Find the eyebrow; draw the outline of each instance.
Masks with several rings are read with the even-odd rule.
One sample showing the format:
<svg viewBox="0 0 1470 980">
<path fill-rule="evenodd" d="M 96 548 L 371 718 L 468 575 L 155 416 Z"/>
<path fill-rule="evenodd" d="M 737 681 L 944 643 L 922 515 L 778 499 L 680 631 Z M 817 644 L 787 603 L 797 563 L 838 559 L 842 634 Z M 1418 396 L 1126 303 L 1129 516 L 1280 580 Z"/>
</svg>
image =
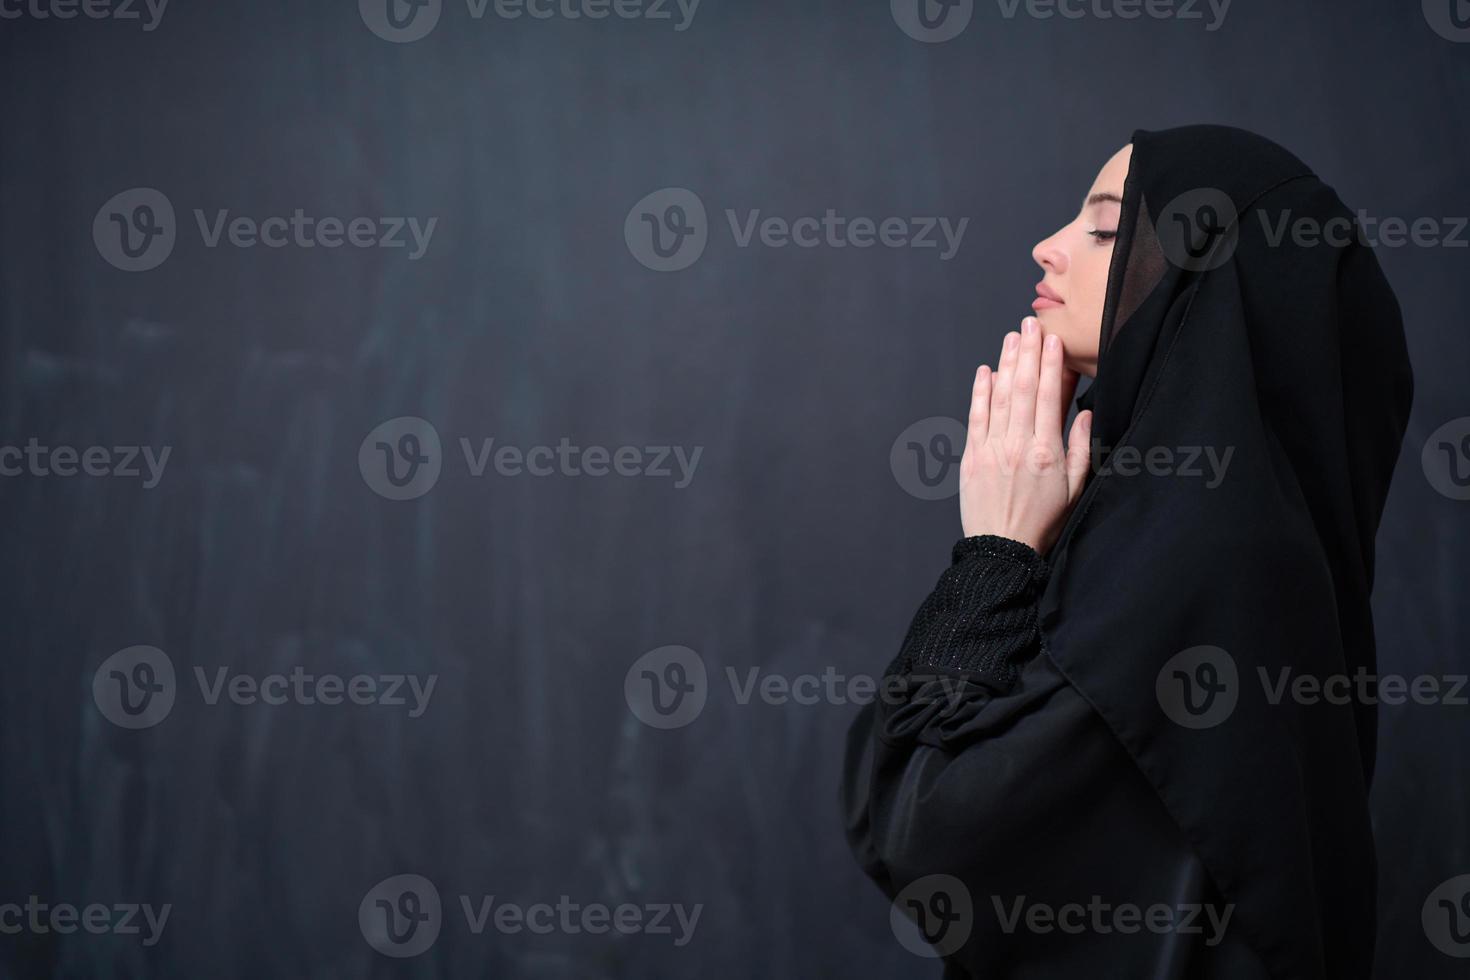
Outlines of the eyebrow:
<svg viewBox="0 0 1470 980">
<path fill-rule="evenodd" d="M 1093 193 L 1087 200 L 1086 204 L 1089 206 L 1109 202 L 1121 204 L 1123 200 L 1117 195 L 1110 192 Z"/>
</svg>

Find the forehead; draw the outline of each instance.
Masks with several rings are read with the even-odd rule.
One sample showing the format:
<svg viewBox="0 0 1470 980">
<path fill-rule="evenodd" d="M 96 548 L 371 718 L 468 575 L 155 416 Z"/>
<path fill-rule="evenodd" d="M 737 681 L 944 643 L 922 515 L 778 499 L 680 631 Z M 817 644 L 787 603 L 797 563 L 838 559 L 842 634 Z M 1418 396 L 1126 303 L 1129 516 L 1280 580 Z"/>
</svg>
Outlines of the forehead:
<svg viewBox="0 0 1470 980">
<path fill-rule="evenodd" d="M 1127 175 L 1133 147 L 1129 144 L 1120 149 L 1107 161 L 1099 172 L 1089 193 L 1108 191 L 1121 196 Z"/>
</svg>

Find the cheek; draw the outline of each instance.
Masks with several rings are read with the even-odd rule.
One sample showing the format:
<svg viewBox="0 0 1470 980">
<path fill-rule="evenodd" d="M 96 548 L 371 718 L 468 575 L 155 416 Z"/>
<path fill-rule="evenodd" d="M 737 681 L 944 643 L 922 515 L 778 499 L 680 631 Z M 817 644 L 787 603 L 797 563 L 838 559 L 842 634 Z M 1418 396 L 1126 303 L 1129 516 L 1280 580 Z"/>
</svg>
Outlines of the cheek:
<svg viewBox="0 0 1470 980">
<path fill-rule="evenodd" d="M 1094 247 L 1090 249 L 1084 262 L 1079 263 L 1077 286 L 1086 299 L 1084 303 L 1090 314 L 1096 314 L 1099 320 L 1095 326 L 1100 327 L 1100 319 L 1105 300 L 1112 249 Z"/>
</svg>

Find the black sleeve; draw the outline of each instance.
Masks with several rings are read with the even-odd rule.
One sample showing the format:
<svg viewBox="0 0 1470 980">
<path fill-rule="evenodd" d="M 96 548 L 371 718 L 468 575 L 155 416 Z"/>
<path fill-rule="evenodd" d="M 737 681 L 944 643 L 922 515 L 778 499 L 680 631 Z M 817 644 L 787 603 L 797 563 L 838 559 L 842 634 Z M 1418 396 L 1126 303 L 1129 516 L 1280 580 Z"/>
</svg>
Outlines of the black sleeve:
<svg viewBox="0 0 1470 980">
<path fill-rule="evenodd" d="M 1046 563 L 1025 544 L 997 537 L 972 537 L 953 546 L 950 565 L 918 610 L 873 702 L 863 707 L 849 730 L 840 793 L 849 844 L 859 864 L 898 909 L 908 908 L 939 881 L 947 893 L 943 910 L 965 910 L 962 932 L 923 937 L 945 956 L 946 977 L 1008 976 L 1030 980 L 1096 975 L 1097 963 L 1109 963 L 1110 975 L 1185 980 L 1264 978 L 1257 959 L 1232 928 L 1221 939 L 1180 933 L 1031 932 L 1008 919 L 1021 902 L 1059 907 L 1104 895 L 1113 904 L 1220 904 L 1204 869 L 1150 785 L 1103 721 L 1056 667 L 1038 628 L 1037 606 L 1048 575 Z"/>
<path fill-rule="evenodd" d="M 964 537 L 951 549 L 951 563 L 915 614 L 897 658 L 890 665 L 886 676 L 942 673 L 971 680 L 998 694 L 1012 690 L 1023 666 L 1037 651 L 1039 642 L 1036 606 L 1047 579 L 1048 567 L 1039 554 L 1023 543 L 995 535 Z"/>
<path fill-rule="evenodd" d="M 898 653 L 885 672 L 878 699 L 862 709 L 849 731 L 841 796 L 849 842 L 857 861 L 891 898 L 895 892 L 880 837 L 889 822 L 894 790 L 912 759 L 911 750 L 921 742 L 955 752 L 964 742 L 983 736 L 987 719 L 978 718 L 994 696 L 1014 692 L 1022 667 L 1039 649 L 1036 606 L 1048 575 L 1045 561 L 1029 546 L 1007 538 L 987 535 L 962 538 L 951 548 L 951 562 L 914 615 Z M 1018 710 L 1014 705 L 990 711 L 987 716 L 999 719 Z"/>
</svg>

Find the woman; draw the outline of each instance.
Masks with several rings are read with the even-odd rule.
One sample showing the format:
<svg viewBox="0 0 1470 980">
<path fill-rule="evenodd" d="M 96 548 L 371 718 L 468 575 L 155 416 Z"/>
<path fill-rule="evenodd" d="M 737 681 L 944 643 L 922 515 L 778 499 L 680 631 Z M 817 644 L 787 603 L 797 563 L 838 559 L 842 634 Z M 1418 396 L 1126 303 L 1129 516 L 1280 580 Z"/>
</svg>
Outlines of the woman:
<svg viewBox="0 0 1470 980">
<path fill-rule="evenodd" d="M 1409 413 L 1412 383 L 1398 307 L 1370 251 L 1353 237 L 1300 234 L 1352 216 L 1329 187 L 1284 149 L 1244 131 L 1212 126 L 1139 133 L 1100 172 L 1077 218 L 1033 251 L 1044 272 L 1033 317 L 1007 339 L 996 370 L 977 371 L 961 473 L 962 537 L 887 672 L 887 694 L 860 714 L 851 729 L 842 790 L 849 840 L 859 861 L 957 977 L 1350 978 L 1370 976 L 1374 938 L 1375 865 L 1367 795 L 1374 760 L 1375 720 L 1370 701 L 1298 697 L 1293 683 L 1376 671 L 1370 594 L 1375 534 Z M 1062 422 L 1079 372 L 1093 378 L 1064 449 Z"/>
</svg>

